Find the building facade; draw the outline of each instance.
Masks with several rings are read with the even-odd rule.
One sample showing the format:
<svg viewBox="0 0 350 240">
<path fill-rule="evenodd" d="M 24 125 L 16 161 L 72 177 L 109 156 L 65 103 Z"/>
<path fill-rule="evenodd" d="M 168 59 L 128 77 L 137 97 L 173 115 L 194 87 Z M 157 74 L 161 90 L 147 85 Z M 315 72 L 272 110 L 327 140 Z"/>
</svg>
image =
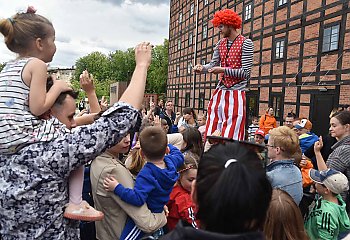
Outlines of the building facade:
<svg viewBox="0 0 350 240">
<path fill-rule="evenodd" d="M 222 9 L 229 8 L 234 10 L 241 15 L 243 21 L 241 34 L 251 39 L 254 44 L 254 60 L 251 77 L 247 90 L 247 116 L 258 116 L 264 114 L 269 105 L 274 108 L 277 120 L 282 124 L 287 113 L 292 111 L 301 117 L 308 117 L 313 123 L 313 131 L 319 134 L 327 134 L 329 115 L 332 109 L 343 105 L 350 104 L 350 25 L 349 0 L 195 0 L 171 0 L 169 31 L 169 71 L 167 87 L 167 98 L 173 100 L 179 111 L 188 106 L 202 113 L 206 110 L 210 97 L 218 82 L 218 76 L 210 74 L 195 74 L 191 67 L 198 63 L 205 64 L 211 60 L 214 46 L 220 38 L 218 30 L 213 27 L 211 20 L 215 12 Z"/>
</svg>

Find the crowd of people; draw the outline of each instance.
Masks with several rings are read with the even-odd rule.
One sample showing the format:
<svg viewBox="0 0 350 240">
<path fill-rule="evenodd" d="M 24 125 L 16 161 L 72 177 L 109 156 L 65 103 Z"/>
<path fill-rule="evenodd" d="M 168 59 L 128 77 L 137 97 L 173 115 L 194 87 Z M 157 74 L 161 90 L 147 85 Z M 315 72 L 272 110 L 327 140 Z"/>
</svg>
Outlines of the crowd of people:
<svg viewBox="0 0 350 240">
<path fill-rule="evenodd" d="M 88 98 L 89 109 L 85 112 L 83 101 L 79 102 L 80 113 L 76 114 L 77 93 L 66 83 L 47 74 L 46 63 L 50 62 L 56 50 L 53 24 L 30 7 L 27 11 L 0 21 L 0 32 L 4 35 L 7 47 L 18 55 L 17 59 L 8 62 L 0 74 L 0 231 L 2 239 L 144 239 L 289 239 L 340 239 L 350 232 L 349 180 L 350 176 L 350 111 L 346 109 L 332 113 L 329 120 L 329 135 L 319 137 L 312 132 L 312 122 L 303 116 L 299 118 L 291 112 L 286 115 L 284 126 L 277 126 L 273 108 L 268 108 L 260 118 L 254 116 L 245 132 L 245 87 L 250 76 L 253 43 L 239 34 L 241 19 L 233 10 L 221 10 L 214 15 L 213 23 L 225 37 L 215 47 L 212 61 L 206 65 L 195 65 L 195 71 L 221 74 L 221 80 L 209 103 L 208 113 L 199 114 L 192 108 L 184 108 L 181 113 L 175 112 L 172 100 L 162 100 L 157 104 L 151 101 L 148 107 L 142 106 L 148 69 L 151 62 L 152 45 L 146 41 L 134 47 L 136 65 L 130 84 L 117 103 L 107 107 L 105 98 L 98 101 L 91 76 L 87 70 L 81 73 L 80 83 Z"/>
</svg>

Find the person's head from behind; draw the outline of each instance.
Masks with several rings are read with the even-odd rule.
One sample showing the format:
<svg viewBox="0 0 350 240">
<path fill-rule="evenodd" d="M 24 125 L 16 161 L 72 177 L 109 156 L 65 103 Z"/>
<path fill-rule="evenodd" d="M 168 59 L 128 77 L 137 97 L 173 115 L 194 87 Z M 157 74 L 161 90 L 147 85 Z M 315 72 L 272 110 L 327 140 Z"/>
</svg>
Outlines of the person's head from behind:
<svg viewBox="0 0 350 240">
<path fill-rule="evenodd" d="M 167 149 L 167 135 L 162 128 L 153 126 L 149 127 L 147 127 L 143 130 L 142 131 L 139 138 L 142 151 L 142 153 L 145 157 L 147 161 L 155 161 L 163 159 Z"/>
<path fill-rule="evenodd" d="M 69 129 L 73 128 L 77 126 L 74 118 L 76 107 L 76 106 L 75 102 L 78 96 L 78 92 L 71 90 L 72 91 L 68 91 L 60 93 L 50 111 L 51 115 L 55 117 Z M 53 81 L 54 81 L 51 75 L 47 77 L 47 83 L 46 88 L 48 92 L 53 85 Z M 58 80 L 56 81 L 60 81 L 62 80 Z"/>
<path fill-rule="evenodd" d="M 291 129 L 285 126 L 281 126 L 270 130 L 269 135 L 268 146 L 268 156 L 272 161 L 277 160 L 289 159 L 293 157 L 296 152 L 298 151 L 299 145 L 299 139 L 297 134 Z"/>
<path fill-rule="evenodd" d="M 295 118 L 295 114 L 291 112 L 289 112 L 286 117 L 285 119 L 285 123 L 284 125 L 292 129 L 293 127 L 293 122 Z"/>
<path fill-rule="evenodd" d="M 23 13 L 18 13 L 10 18 L 0 20 L 0 32 L 4 35 L 5 39 L 5 43 L 9 50 L 18 54 L 22 57 L 27 56 L 37 57 L 38 58 L 45 62 L 51 62 L 54 55 L 56 51 L 55 40 L 55 31 L 52 24 L 49 20 L 42 16 L 35 13 L 35 9 L 29 6 L 27 12 Z"/>
<path fill-rule="evenodd" d="M 264 228 L 264 232 L 266 240 L 273 240 L 277 239 L 294 240 L 294 239 L 303 240 L 308 239 L 306 232 L 304 228 L 304 224 L 302 216 L 299 208 L 293 199 L 289 194 L 282 190 L 278 189 L 274 189 L 272 194 L 272 198 L 270 204 L 267 214 L 265 223 Z"/>
<path fill-rule="evenodd" d="M 192 195 L 194 200 L 198 206 L 198 212 L 197 216 L 205 230 L 228 234 L 256 231 L 262 228 L 271 197 L 272 191 L 271 185 L 256 153 L 235 142 L 227 142 L 224 144 L 219 144 L 211 147 L 210 150 L 204 153 L 199 163 L 197 177 L 194 186 Z"/>
<path fill-rule="evenodd" d="M 336 113 L 330 120 L 330 127 L 329 129 L 331 136 L 336 138 L 339 140 L 343 139 L 345 137 L 350 135 L 350 111 L 343 111 Z"/>
<path fill-rule="evenodd" d="M 198 166 L 199 160 L 199 156 L 193 153 L 189 152 L 184 157 L 184 164 L 178 171 L 180 175 L 178 182 L 186 191 L 190 193 L 192 188 L 192 182 L 196 179 Z"/>
<path fill-rule="evenodd" d="M 349 182 L 346 176 L 342 173 L 333 169 L 329 169 L 321 171 L 318 171 L 314 169 L 311 169 L 309 173 L 310 178 L 315 182 L 315 186 L 317 193 L 324 197 L 328 195 L 328 196 L 332 196 L 334 197 L 339 194 L 346 192 L 349 190 Z"/>
<path fill-rule="evenodd" d="M 187 121 L 196 120 L 197 118 L 196 113 L 195 113 L 193 108 L 184 108 L 183 111 L 183 118 Z"/>
<path fill-rule="evenodd" d="M 181 133 L 183 136 L 183 144 L 181 148 L 181 151 L 184 152 L 189 151 L 198 155 L 199 156 L 201 156 L 203 152 L 204 148 L 202 138 L 202 136 L 198 129 L 193 127 L 188 127 Z"/>
</svg>

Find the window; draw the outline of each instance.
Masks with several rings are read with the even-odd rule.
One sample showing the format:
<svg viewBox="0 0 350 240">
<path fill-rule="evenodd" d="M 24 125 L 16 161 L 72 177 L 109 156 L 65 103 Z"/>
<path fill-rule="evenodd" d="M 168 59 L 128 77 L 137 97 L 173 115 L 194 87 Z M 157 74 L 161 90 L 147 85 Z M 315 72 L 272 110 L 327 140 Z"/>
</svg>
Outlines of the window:
<svg viewBox="0 0 350 240">
<path fill-rule="evenodd" d="M 205 94 L 206 93 L 202 92 L 200 94 L 199 92 L 199 97 L 198 108 L 200 109 L 204 109 L 204 102 Z"/>
<path fill-rule="evenodd" d="M 191 4 L 190 11 L 190 15 L 191 17 L 194 13 L 194 4 Z"/>
<path fill-rule="evenodd" d="M 249 4 L 245 6 L 244 19 L 245 21 L 251 19 L 252 15 L 252 3 Z"/>
<path fill-rule="evenodd" d="M 190 92 L 186 92 L 185 95 L 185 107 L 189 107 L 190 105 Z"/>
<path fill-rule="evenodd" d="M 272 104 L 270 104 L 274 110 L 274 114 L 275 118 L 279 120 L 281 116 L 282 106 L 283 106 L 282 103 L 282 94 L 280 93 L 271 93 L 272 100 Z"/>
<path fill-rule="evenodd" d="M 114 94 L 116 94 L 116 86 L 112 86 L 110 92 Z"/>
<path fill-rule="evenodd" d="M 177 50 L 180 50 L 181 48 L 181 39 L 178 39 L 177 46 Z"/>
<path fill-rule="evenodd" d="M 278 6 L 281 6 L 288 3 L 286 2 L 289 0 L 278 0 Z"/>
<path fill-rule="evenodd" d="M 189 46 L 192 45 L 193 41 L 193 33 L 191 32 L 189 32 L 188 43 Z"/>
<path fill-rule="evenodd" d="M 179 13 L 179 15 L 178 22 L 181 23 L 182 23 L 182 15 L 183 17 L 182 13 Z"/>
<path fill-rule="evenodd" d="M 192 71 L 192 63 L 190 62 L 189 61 L 187 69 L 187 73 L 190 75 Z"/>
<path fill-rule="evenodd" d="M 203 39 L 207 38 L 207 25 L 203 25 L 202 33 L 202 37 Z"/>
<path fill-rule="evenodd" d="M 175 96 L 174 103 L 175 106 L 178 106 L 179 98 L 179 93 L 177 92 L 175 92 Z"/>
<path fill-rule="evenodd" d="M 202 59 L 201 62 L 202 65 L 205 65 L 206 63 L 206 59 Z"/>
<path fill-rule="evenodd" d="M 284 48 L 285 44 L 284 40 L 276 40 L 275 47 L 275 59 L 282 59 L 284 55 Z"/>
<path fill-rule="evenodd" d="M 204 0 L 204 5 L 208 5 L 209 0 L 208 2 L 208 0 Z"/>
<path fill-rule="evenodd" d="M 176 76 L 179 76 L 180 74 L 180 67 L 178 64 L 176 67 Z"/>
<path fill-rule="evenodd" d="M 326 52 L 339 49 L 338 48 L 339 32 L 339 24 L 337 25 L 325 28 L 324 31 L 323 39 L 322 52 Z"/>
</svg>

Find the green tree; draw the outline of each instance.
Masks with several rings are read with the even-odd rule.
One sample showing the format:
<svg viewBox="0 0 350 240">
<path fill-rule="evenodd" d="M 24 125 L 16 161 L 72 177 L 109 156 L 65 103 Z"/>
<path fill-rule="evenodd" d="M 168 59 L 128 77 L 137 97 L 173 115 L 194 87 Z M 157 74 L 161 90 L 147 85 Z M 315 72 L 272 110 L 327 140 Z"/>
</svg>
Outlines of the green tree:
<svg viewBox="0 0 350 240">
<path fill-rule="evenodd" d="M 2 63 L 2 65 L 0 62 L 0 70 L 1 72 L 4 67 L 6 63 Z"/>
<path fill-rule="evenodd" d="M 74 89 L 80 89 L 79 77 L 82 72 L 87 69 L 89 73 L 93 75 L 94 83 L 97 97 L 100 98 L 103 96 L 109 97 L 109 90 L 111 82 L 109 75 L 109 66 L 110 62 L 108 57 L 104 54 L 99 52 L 94 52 L 78 59 L 75 64 L 76 68 L 74 78 L 72 82 Z M 81 91 L 79 98 L 86 97 Z"/>
<path fill-rule="evenodd" d="M 75 89 L 79 89 L 79 77 L 83 70 L 87 69 L 89 73 L 93 74 L 96 91 L 98 97 L 109 96 L 110 84 L 119 81 L 130 81 L 136 64 L 134 50 L 133 48 L 130 48 L 125 51 L 118 50 L 111 53 L 107 56 L 99 52 L 94 52 L 77 60 L 76 65 L 75 75 L 72 81 L 73 86 Z M 165 94 L 168 71 L 168 47 L 169 43 L 167 39 L 165 39 L 163 45 L 155 46 L 152 52 L 152 63 L 149 69 L 148 74 L 146 88 L 147 93 Z M 81 98 L 84 96 L 81 93 Z"/>
<path fill-rule="evenodd" d="M 152 52 L 152 62 L 149 69 L 148 74 L 146 89 L 146 92 L 149 93 L 165 94 L 166 90 L 166 86 L 168 74 L 168 51 L 169 41 L 165 38 L 163 45 L 161 45 L 155 46 Z"/>
<path fill-rule="evenodd" d="M 110 75 L 110 79 L 112 79 L 116 81 L 116 82 L 123 81 L 130 81 L 133 72 L 136 64 L 135 61 L 135 57 L 134 50 L 131 48 L 127 49 L 129 50 L 123 52 L 123 51 L 118 50 L 115 52 L 110 54 L 109 56 L 110 60 L 109 69 Z"/>
</svg>

